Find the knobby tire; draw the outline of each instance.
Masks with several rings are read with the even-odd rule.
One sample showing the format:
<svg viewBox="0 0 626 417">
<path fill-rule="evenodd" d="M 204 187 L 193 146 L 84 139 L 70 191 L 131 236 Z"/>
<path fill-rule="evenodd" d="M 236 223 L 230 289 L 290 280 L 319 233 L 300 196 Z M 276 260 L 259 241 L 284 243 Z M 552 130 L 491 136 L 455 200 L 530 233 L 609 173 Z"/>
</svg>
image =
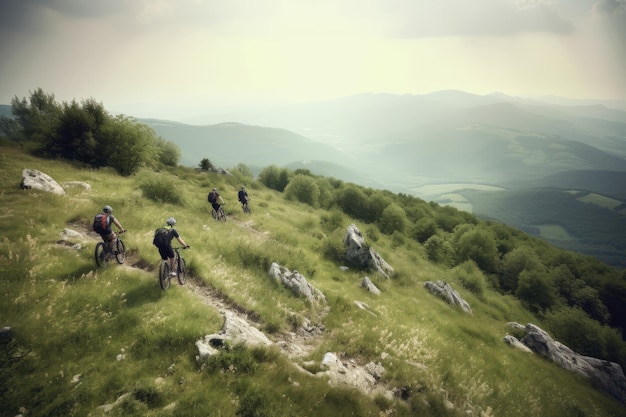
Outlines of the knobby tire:
<svg viewBox="0 0 626 417">
<path fill-rule="evenodd" d="M 178 265 L 177 278 L 180 285 L 184 285 L 186 282 L 186 263 L 184 258 L 180 257 L 179 256 Z"/>
<path fill-rule="evenodd" d="M 117 244 L 117 253 L 115 254 L 116 260 L 118 264 L 123 264 L 125 260 L 125 246 L 124 242 L 120 239 L 118 237 Z"/>
<path fill-rule="evenodd" d="M 98 242 L 96 245 L 94 254 L 96 263 L 99 268 L 104 268 L 108 267 L 109 259 L 108 261 L 108 256 L 104 242 Z"/>
</svg>

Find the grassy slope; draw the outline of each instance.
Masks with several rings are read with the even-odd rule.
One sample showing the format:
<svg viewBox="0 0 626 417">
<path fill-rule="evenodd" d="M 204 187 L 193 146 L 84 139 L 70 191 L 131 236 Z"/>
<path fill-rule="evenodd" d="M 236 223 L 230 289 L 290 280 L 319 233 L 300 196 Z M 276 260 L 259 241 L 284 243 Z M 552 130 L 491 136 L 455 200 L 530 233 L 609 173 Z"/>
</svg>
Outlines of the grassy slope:
<svg viewBox="0 0 626 417">
<path fill-rule="evenodd" d="M 392 281 L 371 276 L 384 293 L 377 298 L 358 287 L 363 274 L 352 270 L 344 272 L 320 255 L 325 239 L 342 239 L 343 228 L 325 236 L 318 225 L 322 211 L 285 201 L 282 196 L 255 183 L 247 184 L 252 197 L 252 219 L 242 218 L 235 203 L 236 181 L 183 169 L 176 172 L 185 202 L 180 206 L 159 205 L 144 198 L 138 188 L 139 177 L 122 178 L 107 170 L 80 170 L 61 162 L 35 159 L 12 148 L 1 147 L 0 166 L 0 230 L 4 231 L 0 248 L 0 326 L 12 326 L 14 339 L 0 346 L 0 401 L 4 415 L 16 415 L 23 406 L 30 416 L 72 415 L 229 416 L 299 416 L 360 415 L 367 416 L 392 415 L 457 416 L 470 409 L 477 416 L 611 416 L 626 415 L 625 407 L 590 387 L 587 382 L 537 357 L 512 350 L 502 342 L 507 321 L 537 322 L 513 299 L 487 291 L 482 301 L 461 288 L 452 273 L 427 262 L 419 245 L 411 243 L 395 248 L 387 237 L 370 242 L 398 272 Z M 371 398 L 344 388 L 331 388 L 325 380 L 297 370 L 277 348 L 240 350 L 199 366 L 195 342 L 206 334 L 218 332 L 222 324 L 219 312 L 205 304 L 187 288 L 175 285 L 165 293 L 158 286 L 155 269 L 159 259 L 151 243 L 152 231 L 170 215 L 178 218 L 178 229 L 193 249 L 185 253 L 193 276 L 189 285 L 202 282 L 217 289 L 234 304 L 253 313 L 265 333 L 289 332 L 296 315 L 317 319 L 320 311 L 269 280 L 266 267 L 274 261 L 301 272 L 328 297 L 329 313 L 323 319 L 326 331 L 318 346 L 307 359 L 319 361 L 327 350 L 362 364 L 380 360 L 388 371 L 383 382 L 410 392 L 408 401 Z M 123 236 L 130 254 L 127 264 L 96 271 L 92 255 L 96 240 L 75 251 L 57 244 L 60 232 L 67 226 L 83 231 L 103 204 L 110 204 L 129 233 Z M 63 197 L 18 188 L 22 168 L 40 169 L 61 183 L 72 180 L 87 181 L 93 188 L 87 191 L 73 190 Z M 424 291 L 423 281 L 445 279 L 472 305 L 474 316 L 463 315 Z M 215 185 L 222 190 L 228 204 L 229 221 L 222 225 L 211 220 L 205 199 L 207 188 Z M 368 303 L 376 317 L 354 306 L 354 300 Z M 125 394 L 116 407 L 107 412 L 99 406 L 112 403 Z M 445 399 L 455 405 L 455 410 L 445 409 Z"/>
</svg>

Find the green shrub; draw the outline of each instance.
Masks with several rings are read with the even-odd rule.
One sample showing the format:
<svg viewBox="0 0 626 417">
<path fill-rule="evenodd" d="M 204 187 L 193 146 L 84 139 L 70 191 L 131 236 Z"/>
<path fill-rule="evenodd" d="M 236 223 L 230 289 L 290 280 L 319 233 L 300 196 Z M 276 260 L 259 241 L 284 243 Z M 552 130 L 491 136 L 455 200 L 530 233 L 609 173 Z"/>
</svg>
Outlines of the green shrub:
<svg viewBox="0 0 626 417">
<path fill-rule="evenodd" d="M 176 188 L 176 183 L 172 177 L 166 174 L 151 173 L 144 176 L 140 181 L 139 187 L 142 191 L 144 196 L 156 202 L 163 203 L 181 204 L 182 200 L 182 193 Z"/>
</svg>

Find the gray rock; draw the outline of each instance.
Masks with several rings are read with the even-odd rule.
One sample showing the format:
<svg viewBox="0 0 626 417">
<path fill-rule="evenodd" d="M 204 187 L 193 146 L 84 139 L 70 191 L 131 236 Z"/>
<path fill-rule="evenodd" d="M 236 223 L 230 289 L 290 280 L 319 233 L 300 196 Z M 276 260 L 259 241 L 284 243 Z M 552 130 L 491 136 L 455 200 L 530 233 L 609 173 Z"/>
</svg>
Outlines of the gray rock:
<svg viewBox="0 0 626 417">
<path fill-rule="evenodd" d="M 295 270 L 292 272 L 288 269 L 273 262 L 269 271 L 269 275 L 284 286 L 292 290 L 293 293 L 299 296 L 304 296 L 309 302 L 325 302 L 326 300 L 322 292 L 320 291 L 308 282 L 305 277 Z"/>
<path fill-rule="evenodd" d="M 503 339 L 505 343 L 515 348 L 527 353 L 532 353 L 532 350 L 521 342 L 520 340 L 515 337 L 510 335 L 506 335 Z"/>
<path fill-rule="evenodd" d="M 209 356 L 214 355 L 220 352 L 219 348 L 224 345 L 225 340 L 234 344 L 241 343 L 250 346 L 258 345 L 268 346 L 272 344 L 265 334 L 253 326 L 246 320 L 229 311 L 224 311 L 224 323 L 220 332 L 216 334 L 208 335 L 196 342 L 196 346 L 199 352 L 199 358 L 203 358 Z"/>
<path fill-rule="evenodd" d="M 344 245 L 346 248 L 345 260 L 349 263 L 353 264 L 361 268 L 367 268 L 377 272 L 388 278 L 394 271 L 392 267 L 372 248 L 367 245 L 360 231 L 356 225 L 351 224 L 347 229 L 344 239 Z"/>
<path fill-rule="evenodd" d="M 452 289 L 450 285 L 443 281 L 438 281 L 435 283 L 428 281 L 423 285 L 429 292 L 447 301 L 450 305 L 454 307 L 458 306 L 465 312 L 472 315 L 472 311 L 470 306 L 456 291 Z"/>
<path fill-rule="evenodd" d="M 380 295 L 380 290 L 373 284 L 369 278 L 370 277 L 364 277 L 362 281 L 361 286 L 367 290 L 368 291 L 376 295 Z"/>
<path fill-rule="evenodd" d="M 537 326 L 530 323 L 526 325 L 526 335 L 522 338 L 521 342 L 540 355 L 566 369 L 580 374 L 586 377 L 603 390 L 623 403 L 626 403 L 626 378 L 620 365 L 616 363 L 585 356 L 578 354 L 566 346 L 559 342 L 554 340 L 543 330 Z"/>
<path fill-rule="evenodd" d="M 37 170 L 25 168 L 22 172 L 21 189 L 35 189 L 60 195 L 65 195 L 64 189 L 52 178 L 46 174 Z"/>
</svg>

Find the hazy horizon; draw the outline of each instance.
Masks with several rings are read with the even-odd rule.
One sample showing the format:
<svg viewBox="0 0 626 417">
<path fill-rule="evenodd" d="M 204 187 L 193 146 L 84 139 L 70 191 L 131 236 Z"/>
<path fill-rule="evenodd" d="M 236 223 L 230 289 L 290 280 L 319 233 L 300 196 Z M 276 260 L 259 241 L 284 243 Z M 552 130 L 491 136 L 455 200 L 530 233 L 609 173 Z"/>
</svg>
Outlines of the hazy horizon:
<svg viewBox="0 0 626 417">
<path fill-rule="evenodd" d="M 142 117 L 178 119 L 191 113 L 225 111 L 232 107 L 327 100 L 366 93 L 412 94 L 421 95 L 443 90 L 458 90 L 481 96 L 499 92 L 518 97 L 554 96 L 575 99 L 626 100 L 626 0 L 573 0 L 567 3 L 550 0 L 451 0 L 444 2 L 397 0 L 322 0 L 314 2 L 266 0 L 254 2 L 234 0 L 227 3 L 210 0 L 185 0 L 84 2 L 77 0 L 6 0 L 0 3 L 0 47 L 4 56 L 0 63 L 0 103 L 9 103 L 14 96 L 24 97 L 39 86 L 61 101 L 96 99 L 112 111 Z"/>
</svg>

